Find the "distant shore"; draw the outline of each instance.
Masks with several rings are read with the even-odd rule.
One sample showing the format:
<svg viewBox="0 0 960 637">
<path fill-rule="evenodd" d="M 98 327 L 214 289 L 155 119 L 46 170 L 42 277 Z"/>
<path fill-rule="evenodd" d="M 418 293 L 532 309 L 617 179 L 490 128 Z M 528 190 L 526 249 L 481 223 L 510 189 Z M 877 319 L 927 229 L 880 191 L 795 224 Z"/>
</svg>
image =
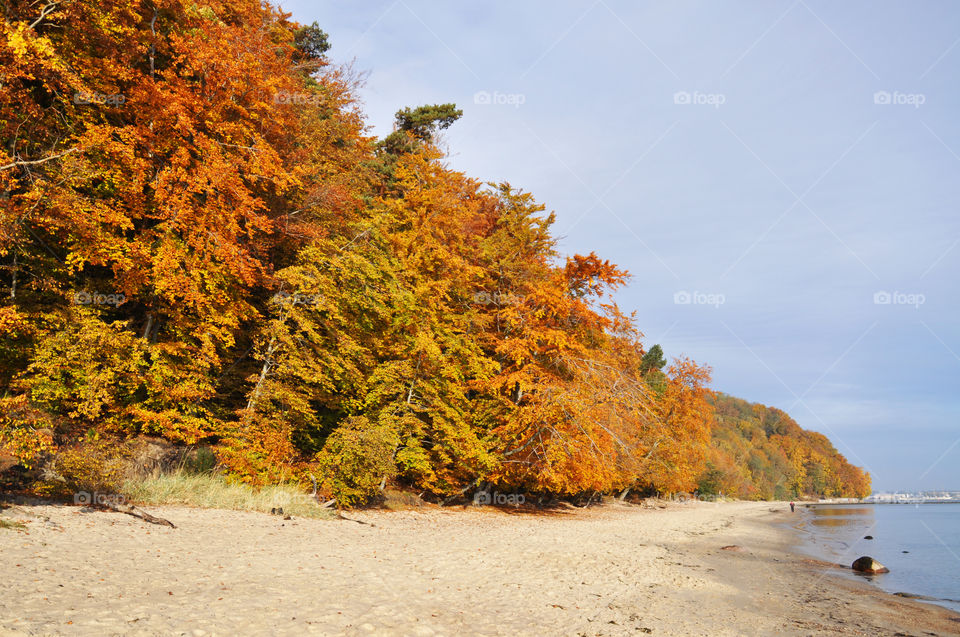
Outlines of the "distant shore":
<svg viewBox="0 0 960 637">
<path fill-rule="evenodd" d="M 839 567 L 799 555 L 786 503 L 686 502 L 653 509 L 615 503 L 589 509 L 532 513 L 485 507 L 427 507 L 401 512 L 357 511 L 347 514 L 355 520 L 290 519 L 258 513 L 166 507 L 147 508 L 178 525 L 176 529 L 152 525 L 118 513 L 88 512 L 69 506 L 17 506 L 3 511 L 0 519 L 26 527 L 0 529 L 0 635 L 527 635 L 919 635 L 960 633 L 960 615 L 940 607 L 890 595 L 866 583 L 835 576 Z"/>
</svg>

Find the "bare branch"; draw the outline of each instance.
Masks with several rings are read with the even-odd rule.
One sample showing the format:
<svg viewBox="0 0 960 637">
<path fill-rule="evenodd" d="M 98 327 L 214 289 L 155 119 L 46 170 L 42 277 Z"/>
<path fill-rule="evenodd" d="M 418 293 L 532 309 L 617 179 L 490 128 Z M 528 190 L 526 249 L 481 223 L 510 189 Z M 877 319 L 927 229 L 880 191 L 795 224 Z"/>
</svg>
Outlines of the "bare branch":
<svg viewBox="0 0 960 637">
<path fill-rule="evenodd" d="M 20 166 L 41 164 L 49 161 L 63 157 L 79 150 L 80 150 L 77 146 L 61 153 L 36 160 L 21 161 L 17 161 L 4 165 L 0 166 L 0 170 L 6 170 Z"/>
<path fill-rule="evenodd" d="M 222 146 L 235 148 L 247 150 L 254 152 L 261 152 L 261 150 L 251 146 L 245 146 L 232 144 L 218 141 L 219 140 L 213 140 L 218 144 Z"/>
<path fill-rule="evenodd" d="M 56 9 L 60 3 L 60 2 L 56 0 L 51 2 L 50 2 L 41 9 L 41 15 L 28 27 L 33 30 L 46 17 Z"/>
</svg>

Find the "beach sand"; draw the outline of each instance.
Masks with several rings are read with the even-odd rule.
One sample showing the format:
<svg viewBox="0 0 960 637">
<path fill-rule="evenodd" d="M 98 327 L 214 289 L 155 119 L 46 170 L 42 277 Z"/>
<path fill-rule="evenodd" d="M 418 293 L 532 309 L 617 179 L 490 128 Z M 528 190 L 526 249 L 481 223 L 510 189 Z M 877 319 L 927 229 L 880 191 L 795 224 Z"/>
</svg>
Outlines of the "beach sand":
<svg viewBox="0 0 960 637">
<path fill-rule="evenodd" d="M 25 521 L 27 531 L 0 529 L 0 635 L 641 635 L 960 635 L 960 616 L 942 608 L 886 594 L 866 583 L 831 572 L 840 569 L 791 553 L 790 513 L 786 504 L 686 502 L 650 509 L 615 503 L 588 509 L 533 513 L 483 507 L 423 508 L 402 512 L 354 511 L 346 515 L 370 524 L 344 520 L 283 519 L 266 514 L 168 507 L 147 508 L 149 512 L 175 522 L 177 529 L 148 524 L 130 516 L 66 506 L 17 506 L 4 510 L 2 519 Z"/>
</svg>

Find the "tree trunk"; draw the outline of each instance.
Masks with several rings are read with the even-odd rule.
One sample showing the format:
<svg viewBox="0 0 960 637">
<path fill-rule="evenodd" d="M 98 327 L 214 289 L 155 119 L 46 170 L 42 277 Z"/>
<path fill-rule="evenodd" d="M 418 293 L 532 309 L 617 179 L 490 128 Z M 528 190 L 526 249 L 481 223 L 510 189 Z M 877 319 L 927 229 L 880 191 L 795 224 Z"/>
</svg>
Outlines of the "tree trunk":
<svg viewBox="0 0 960 637">
<path fill-rule="evenodd" d="M 151 330 L 153 326 L 153 314 L 148 312 L 147 316 L 147 320 L 142 335 L 142 340 L 149 340 Z"/>
<path fill-rule="evenodd" d="M 275 350 L 276 336 L 272 337 L 268 346 L 262 369 L 254 389 L 248 402 L 246 410 L 248 414 L 252 414 L 256 406 L 264 382 L 272 366 L 272 356 Z"/>
<path fill-rule="evenodd" d="M 11 300 L 16 298 L 17 277 L 18 273 L 18 267 L 17 254 L 15 250 L 13 254 L 12 276 L 12 280 L 10 296 Z"/>
</svg>

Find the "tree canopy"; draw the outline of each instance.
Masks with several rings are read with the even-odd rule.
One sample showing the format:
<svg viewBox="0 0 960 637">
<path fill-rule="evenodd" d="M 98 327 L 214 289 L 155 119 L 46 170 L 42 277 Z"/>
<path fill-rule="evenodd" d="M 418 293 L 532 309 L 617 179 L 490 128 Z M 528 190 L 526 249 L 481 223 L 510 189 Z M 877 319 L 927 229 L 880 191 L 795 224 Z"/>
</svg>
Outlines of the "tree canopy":
<svg viewBox="0 0 960 637">
<path fill-rule="evenodd" d="M 665 491 L 692 490 L 725 461 L 710 450 L 713 423 L 708 368 L 678 356 L 669 366 L 659 344 L 646 349 L 635 316 L 623 313 L 611 297 L 630 275 L 596 254 L 560 256 L 546 207 L 508 183 L 485 184 L 444 165 L 436 136 L 463 115 L 453 103 L 406 108 L 397 113 L 396 130 L 381 141 L 369 136 L 354 91 L 356 76 L 328 60 L 329 38 L 316 24 L 304 27 L 260 0 L 211 0 L 202 6 L 182 0 L 37 3 L 10 0 L 0 23 L 0 286 L 0 449 L 30 468 L 103 441 L 153 435 L 183 445 L 209 445 L 229 476 L 255 484 L 317 478 L 322 491 L 345 505 L 364 502 L 387 480 L 444 497 L 481 482 L 561 495 L 635 487 Z M 781 444 L 797 489 L 859 489 L 856 474 L 815 470 L 828 448 L 810 436 L 797 452 L 794 438 L 766 434 L 770 444 Z"/>
</svg>

